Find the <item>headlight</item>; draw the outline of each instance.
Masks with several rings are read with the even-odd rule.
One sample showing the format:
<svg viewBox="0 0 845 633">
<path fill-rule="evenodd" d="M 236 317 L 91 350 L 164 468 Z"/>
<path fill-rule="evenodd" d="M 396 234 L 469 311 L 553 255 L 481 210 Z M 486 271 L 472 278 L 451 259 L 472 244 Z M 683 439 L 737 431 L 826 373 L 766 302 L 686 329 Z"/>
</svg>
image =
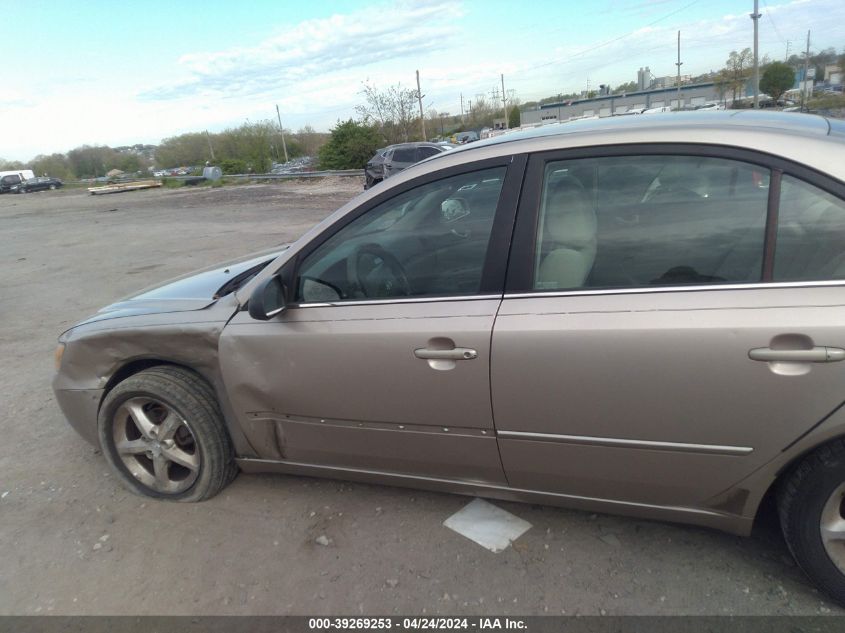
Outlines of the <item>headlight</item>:
<svg viewBox="0 0 845 633">
<path fill-rule="evenodd" d="M 64 351 L 65 351 L 65 343 L 59 342 L 55 350 L 55 367 L 56 371 L 59 371 Z"/>
</svg>

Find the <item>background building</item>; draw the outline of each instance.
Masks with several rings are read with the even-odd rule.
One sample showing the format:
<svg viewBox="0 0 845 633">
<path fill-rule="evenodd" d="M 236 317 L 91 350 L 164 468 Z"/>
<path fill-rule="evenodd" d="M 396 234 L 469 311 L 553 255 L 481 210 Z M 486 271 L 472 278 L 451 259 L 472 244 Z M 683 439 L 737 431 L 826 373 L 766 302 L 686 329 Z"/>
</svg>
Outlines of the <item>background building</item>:
<svg viewBox="0 0 845 633">
<path fill-rule="evenodd" d="M 606 95 L 542 105 L 536 109 L 521 112 L 521 125 L 529 125 L 551 121 L 565 121 L 571 118 L 586 116 L 597 116 L 602 117 L 623 114 L 631 110 L 640 110 L 649 108 L 664 107 L 678 108 L 678 87 L 641 90 L 625 94 Z M 680 88 L 680 107 L 700 105 L 710 102 L 724 102 L 725 95 L 720 94 L 714 82 L 683 85 Z"/>
</svg>

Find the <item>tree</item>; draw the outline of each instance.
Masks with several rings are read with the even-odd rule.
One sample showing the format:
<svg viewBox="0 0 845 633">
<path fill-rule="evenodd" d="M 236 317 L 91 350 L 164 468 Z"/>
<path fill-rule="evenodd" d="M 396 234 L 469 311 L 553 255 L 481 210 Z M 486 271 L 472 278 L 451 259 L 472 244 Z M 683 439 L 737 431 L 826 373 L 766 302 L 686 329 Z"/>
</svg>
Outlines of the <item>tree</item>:
<svg viewBox="0 0 845 633">
<path fill-rule="evenodd" d="M 417 114 L 417 91 L 402 87 L 400 83 L 382 90 L 373 85 L 365 83 L 362 92 L 366 103 L 356 107 L 356 111 L 362 119 L 365 125 L 374 125 L 388 144 L 418 140 L 422 140 L 420 133 L 419 118 Z"/>
<path fill-rule="evenodd" d="M 475 128 L 492 127 L 495 119 L 501 114 L 497 107 L 498 104 L 489 102 L 484 94 L 476 94 L 474 99 L 471 101 L 471 105 L 467 121 L 466 128 L 470 129 Z"/>
<path fill-rule="evenodd" d="M 222 172 L 227 175 L 236 174 L 244 174 L 248 172 L 248 168 L 246 162 L 240 159 L 224 159 L 218 162 Z"/>
<path fill-rule="evenodd" d="M 618 86 L 612 90 L 612 94 L 621 94 L 630 92 L 634 92 L 638 90 L 638 85 L 634 80 L 629 82 L 625 83 Z"/>
<path fill-rule="evenodd" d="M 103 176 L 113 167 L 111 163 L 115 153 L 112 148 L 105 146 L 93 146 L 83 145 L 68 152 L 68 160 L 73 171 L 77 177 L 82 178 L 98 177 Z"/>
<path fill-rule="evenodd" d="M 750 68 L 753 61 L 753 55 L 750 48 L 745 48 L 741 52 L 731 51 L 725 67 L 719 73 L 716 79 L 717 86 L 723 94 L 729 91 L 732 93 L 732 102 L 736 102 L 738 93 L 742 94 L 742 89 L 750 75 Z"/>
<path fill-rule="evenodd" d="M 771 96 L 776 102 L 780 99 L 784 92 L 793 86 L 795 78 L 795 72 L 790 66 L 782 62 L 774 62 L 766 66 L 760 80 L 759 87 L 761 91 Z"/>
<path fill-rule="evenodd" d="M 64 180 L 72 180 L 76 178 L 67 157 L 63 154 L 59 153 L 55 153 L 51 155 L 39 155 L 30 161 L 29 166 L 35 174 L 39 176 L 44 174 Z"/>
<path fill-rule="evenodd" d="M 169 168 L 186 165 L 200 165 L 211 159 L 208 139 L 204 132 L 194 132 L 164 139 L 155 151 L 155 162 L 158 167 Z"/>
<path fill-rule="evenodd" d="M 521 123 L 520 115 L 520 111 L 518 106 L 512 106 L 509 112 L 508 119 L 508 128 L 514 128 L 519 127 Z"/>
<path fill-rule="evenodd" d="M 212 140 L 218 160 L 232 159 L 245 161 L 248 173 L 269 173 L 273 159 L 284 161 L 281 140 L 281 134 L 277 125 L 270 120 L 252 123 L 247 122 L 236 128 L 231 128 L 213 136 Z M 297 144 L 297 148 L 289 147 L 289 156 L 294 153 L 293 149 L 299 149 Z"/>
<path fill-rule="evenodd" d="M 321 147 L 327 142 L 329 135 L 324 133 L 317 133 L 311 125 L 306 125 L 295 134 L 295 138 L 302 148 L 304 155 L 312 157 L 316 157 Z"/>
<path fill-rule="evenodd" d="M 7 160 L 0 158 L 0 171 L 10 171 L 24 169 L 25 165 L 20 161 L 13 161 Z"/>
<path fill-rule="evenodd" d="M 352 169 L 363 168 L 378 148 L 382 146 L 383 141 L 375 127 L 349 119 L 344 122 L 339 122 L 331 131 L 329 141 L 319 150 L 319 165 L 321 169 Z"/>
</svg>

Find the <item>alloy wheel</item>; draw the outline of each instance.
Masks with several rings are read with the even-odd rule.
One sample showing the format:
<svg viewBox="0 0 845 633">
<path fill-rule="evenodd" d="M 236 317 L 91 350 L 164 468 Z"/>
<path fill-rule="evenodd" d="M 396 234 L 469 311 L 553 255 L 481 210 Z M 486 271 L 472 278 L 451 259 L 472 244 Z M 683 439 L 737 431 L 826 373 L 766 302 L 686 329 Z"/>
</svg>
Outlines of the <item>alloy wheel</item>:
<svg viewBox="0 0 845 633">
<path fill-rule="evenodd" d="M 197 441 L 187 422 L 173 409 L 158 399 L 147 397 L 135 397 L 127 400 L 116 410 L 112 426 L 115 451 L 125 467 L 139 483 L 163 494 L 178 494 L 189 489 L 197 479 L 201 464 L 201 457 Z"/>
<path fill-rule="evenodd" d="M 820 527 L 822 541 L 829 558 L 845 574 L 845 482 L 835 489 L 826 502 L 821 514 Z"/>
</svg>

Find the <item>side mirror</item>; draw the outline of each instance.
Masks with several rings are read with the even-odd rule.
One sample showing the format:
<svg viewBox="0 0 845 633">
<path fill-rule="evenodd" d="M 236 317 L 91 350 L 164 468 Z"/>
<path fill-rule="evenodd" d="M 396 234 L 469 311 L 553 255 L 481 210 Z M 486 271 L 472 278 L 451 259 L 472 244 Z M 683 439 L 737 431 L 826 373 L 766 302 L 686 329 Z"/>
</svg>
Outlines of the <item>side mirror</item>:
<svg viewBox="0 0 845 633">
<path fill-rule="evenodd" d="M 251 317 L 258 320 L 266 321 L 279 314 L 285 309 L 285 293 L 283 284 L 279 276 L 274 276 L 269 278 L 256 287 L 250 297 L 248 304 L 248 312 Z"/>
</svg>

